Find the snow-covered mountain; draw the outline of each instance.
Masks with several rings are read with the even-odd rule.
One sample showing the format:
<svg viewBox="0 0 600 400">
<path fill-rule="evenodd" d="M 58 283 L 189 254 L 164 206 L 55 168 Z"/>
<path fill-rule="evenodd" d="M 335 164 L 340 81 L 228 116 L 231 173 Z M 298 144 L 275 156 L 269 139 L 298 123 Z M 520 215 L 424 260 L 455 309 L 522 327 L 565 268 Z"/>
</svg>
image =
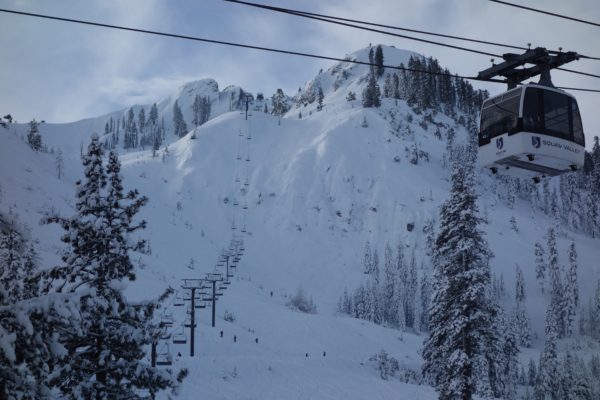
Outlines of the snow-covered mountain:
<svg viewBox="0 0 600 400">
<path fill-rule="evenodd" d="M 450 130 L 456 133 L 456 143 L 466 141 L 468 115 L 462 111 L 454 115 L 432 110 L 417 111 L 403 100 L 384 99 L 380 108 L 363 108 L 360 99 L 368 77 L 369 66 L 341 62 L 320 73 L 290 99 L 291 109 L 281 118 L 262 112 L 260 104 L 248 119 L 240 111 L 240 87 L 229 87 L 220 92 L 216 81 L 207 79 L 187 84 L 156 104 L 167 128 L 167 141 L 155 158 L 150 150 L 120 150 L 126 188 L 136 188 L 151 199 L 140 215 L 149 223 L 142 236 L 149 240 L 152 254 L 139 256 L 138 280 L 129 284 L 128 295 L 136 299 L 152 297 L 168 286 L 179 287 L 182 278 L 199 277 L 215 269 L 220 250 L 229 244 L 233 223 L 243 234 L 246 251 L 233 282 L 217 304 L 217 328 L 210 328 L 210 310 L 198 310 L 197 357 L 187 357 L 188 345 L 167 345 L 177 364 L 191 369 L 183 388 L 179 398 L 251 399 L 310 398 L 397 398 L 436 399 L 433 388 L 404 383 L 397 379 L 383 380 L 368 358 L 383 349 L 408 369 L 418 371 L 422 362 L 418 352 L 424 335 L 396 330 L 336 314 L 336 305 L 345 288 L 352 291 L 365 280 L 362 262 L 364 245 L 368 240 L 383 260 L 384 244 L 401 245 L 419 264 L 419 274 L 430 269 L 424 228 L 429 220 L 437 221 L 439 206 L 448 196 L 449 163 L 446 152 Z M 35 153 L 21 139 L 27 126 L 0 127 L 0 213 L 15 213 L 30 229 L 32 238 L 38 239 L 43 266 L 58 262 L 59 230 L 54 226 L 38 226 L 41 214 L 52 207 L 69 216 L 74 198 L 74 181 L 81 177 L 80 152 L 93 132 L 103 132 L 106 121 L 122 119 L 127 109 L 68 124 L 42 124 L 39 129 L 48 148 L 61 149 L 65 159 L 65 177 L 57 179 L 54 154 Z M 503 185 L 479 170 L 479 207 L 488 222 L 484 227 L 494 257 L 490 262 L 496 278 L 502 277 L 509 296 L 504 301 L 508 311 L 512 303 L 516 263 L 524 269 L 530 317 L 537 336 L 533 349 L 524 349 L 520 356 L 524 366 L 542 348 L 544 314 L 547 301 L 535 279 L 533 246 L 555 222 L 521 198 L 509 206 L 503 198 Z M 559 240 L 559 262 L 567 264 L 567 246 L 574 239 L 579 255 L 579 280 L 582 302 L 588 302 L 600 275 L 600 240 L 562 228 Z M 211 97 L 212 118 L 198 129 L 195 136 L 175 137 L 171 131 L 173 103 L 177 100 L 191 128 L 191 105 L 196 94 Z M 288 299 L 300 288 L 315 300 L 317 315 L 303 314 L 285 307 Z M 407 64 L 414 53 L 382 46 L 387 65 Z M 184 308 L 169 306 L 179 332 L 185 316 Z M 348 56 L 354 59 L 368 61 L 368 47 Z M 324 94 L 323 108 L 319 111 L 315 100 L 319 86 Z M 222 319 L 226 310 L 236 315 L 233 323 Z M 346 100 L 349 92 L 357 93 L 358 100 Z M 513 216 L 517 229 L 510 222 Z"/>
</svg>

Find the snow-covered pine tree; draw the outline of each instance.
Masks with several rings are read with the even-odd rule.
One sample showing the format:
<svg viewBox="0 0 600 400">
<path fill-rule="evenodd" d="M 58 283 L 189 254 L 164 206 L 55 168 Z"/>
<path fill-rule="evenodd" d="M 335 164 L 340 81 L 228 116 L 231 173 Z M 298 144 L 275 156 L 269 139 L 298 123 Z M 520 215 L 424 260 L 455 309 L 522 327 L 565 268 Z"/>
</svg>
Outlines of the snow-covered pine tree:
<svg viewBox="0 0 600 400">
<path fill-rule="evenodd" d="M 545 252 L 543 246 L 540 242 L 536 242 L 534 246 L 535 263 L 536 279 L 538 280 L 542 293 L 544 293 L 545 287 L 545 276 L 546 264 L 544 256 L 545 256 Z"/>
<path fill-rule="evenodd" d="M 544 349 L 540 356 L 539 366 L 537 373 L 534 394 L 535 399 L 540 400 L 562 400 L 560 386 L 560 382 L 559 363 L 557 350 L 558 330 L 558 322 L 551 304 L 547 309 L 545 323 L 545 340 Z"/>
<path fill-rule="evenodd" d="M 199 94 L 196 94 L 192 105 L 192 123 L 196 129 L 199 125 L 201 125 L 201 110 L 202 106 Z"/>
<path fill-rule="evenodd" d="M 39 132 L 39 123 L 34 119 L 29 122 L 29 129 L 27 135 L 27 141 L 32 150 L 37 151 L 42 150 L 42 140 L 41 135 Z"/>
<path fill-rule="evenodd" d="M 271 101 L 272 105 L 271 112 L 272 115 L 282 117 L 289 109 L 286 99 L 286 97 L 282 89 L 278 88 L 275 94 L 271 97 Z"/>
<path fill-rule="evenodd" d="M 426 270 L 424 268 L 421 275 L 420 292 L 420 308 L 419 331 L 422 332 L 429 332 L 429 316 L 431 288 L 430 277 Z"/>
<path fill-rule="evenodd" d="M 393 88 L 391 76 L 388 72 L 385 76 L 383 93 L 383 97 L 388 98 L 392 98 L 393 96 Z"/>
<path fill-rule="evenodd" d="M 575 322 L 575 318 L 579 304 L 579 292 L 577 276 L 577 254 L 574 240 L 570 242 L 568 255 L 569 257 L 569 268 L 566 274 L 565 280 L 564 295 L 565 330 L 566 336 L 572 336 Z"/>
<path fill-rule="evenodd" d="M 375 52 L 374 59 L 375 66 L 374 71 L 376 78 L 379 78 L 383 76 L 385 70 L 384 65 L 384 58 L 383 51 L 381 45 L 377 45 Z"/>
<path fill-rule="evenodd" d="M 211 112 L 211 102 L 210 97 L 206 96 L 201 99 L 201 106 L 202 104 L 200 116 L 201 118 L 201 124 L 203 124 L 207 122 L 210 118 Z"/>
<path fill-rule="evenodd" d="M 411 329 L 415 329 L 416 309 L 416 298 L 418 282 L 418 277 L 415 254 L 413 252 L 406 276 L 406 281 L 404 285 L 404 290 L 403 303 L 405 318 L 405 327 Z"/>
<path fill-rule="evenodd" d="M 400 84 L 399 77 L 397 73 L 393 73 L 392 78 L 392 89 L 393 89 L 392 93 L 392 97 L 395 99 L 400 99 L 401 97 Z"/>
<path fill-rule="evenodd" d="M 365 108 L 375 107 L 379 107 L 381 105 L 380 98 L 380 90 L 375 77 L 374 73 L 370 73 L 367 84 L 363 92 L 362 103 Z"/>
<path fill-rule="evenodd" d="M 174 134 L 180 138 L 186 135 L 188 131 L 187 125 L 185 121 L 180 107 L 176 99 L 173 108 L 173 116 L 174 130 Z"/>
<path fill-rule="evenodd" d="M 406 329 L 405 298 L 406 286 L 408 279 L 408 267 L 405 259 L 403 243 L 399 242 L 396 247 L 395 267 L 396 271 L 395 274 L 397 280 L 394 289 L 394 296 L 398 313 L 397 318 L 398 324 L 398 328 L 402 330 Z"/>
<path fill-rule="evenodd" d="M 322 89 L 319 85 L 317 96 L 317 111 L 321 111 L 323 108 L 323 106 L 324 94 Z"/>
<path fill-rule="evenodd" d="M 471 399 L 479 385 L 479 378 L 489 372 L 478 370 L 485 352 L 486 343 L 497 341 L 493 327 L 495 309 L 490 301 L 491 282 L 489 264 L 491 253 L 479 225 L 483 220 L 478 216 L 477 199 L 473 182 L 473 166 L 464 162 L 454 164 L 451 179 L 452 185 L 449 198 L 442 205 L 440 211 L 440 228 L 436 240 L 433 258 L 434 272 L 431 303 L 429 311 L 429 326 L 430 334 L 424 343 L 423 354 L 424 362 L 423 371 L 439 393 L 440 400 L 461 399 Z"/>
<path fill-rule="evenodd" d="M 62 257 L 64 264 L 49 271 L 49 286 L 55 288 L 60 292 L 81 296 L 80 322 L 62 333 L 61 339 L 70 354 L 53 378 L 53 382 L 67 399 L 89 398 L 101 399 L 116 398 L 139 398 L 137 389 L 147 389 L 152 393 L 175 386 L 186 374 L 182 371 L 176 379 L 170 371 L 153 368 L 144 361 L 145 353 L 155 334 L 152 318 L 162 299 L 137 304 L 128 302 L 124 295 L 122 282 L 135 280 L 134 267 L 129 257 L 129 251 L 141 251 L 146 243 L 142 240 L 129 240 L 129 234 L 145 227 L 145 220 L 135 224 L 134 217 L 148 199 L 133 191 L 124 194 L 118 157 L 113 151 L 109 155 L 106 175 L 102 162 L 102 152 L 97 135 L 93 135 L 83 162 L 85 167 L 84 180 L 77 183 L 76 214 L 71 218 L 49 216 L 46 222 L 60 224 L 66 232 L 61 238 L 68 246 Z"/>
<path fill-rule="evenodd" d="M 373 262 L 372 257 L 373 259 L 370 242 L 368 239 L 365 243 L 363 255 L 363 272 L 366 274 L 370 274 L 372 271 L 372 264 Z"/>
<path fill-rule="evenodd" d="M 590 308 L 591 308 L 590 319 L 591 321 L 590 326 L 591 324 L 590 330 L 592 335 L 595 339 L 600 340 L 600 278 L 597 282 L 596 287 L 594 294 L 593 301 Z"/>
<path fill-rule="evenodd" d="M 389 243 L 386 243 L 384 254 L 384 276 L 381 295 L 382 299 L 383 321 L 387 326 L 393 327 L 397 327 L 397 314 L 398 316 L 397 303 L 395 300 L 395 288 L 397 281 L 397 276 L 393 258 L 393 253 Z"/>
<path fill-rule="evenodd" d="M 367 287 L 370 292 L 369 296 L 371 300 L 371 316 L 369 320 L 381 325 L 383 317 L 382 301 L 380 280 L 379 255 L 376 248 L 373 252 L 372 263 L 372 270 L 370 274 Z"/>
<path fill-rule="evenodd" d="M 499 394 L 501 398 L 508 400 L 512 400 L 516 399 L 516 386 L 518 379 L 519 372 L 518 367 L 519 366 L 518 359 L 519 349 L 517 327 L 514 320 L 504 324 L 504 330 L 502 340 L 502 353 L 501 357 L 502 365 L 501 364 L 502 369 L 500 372 L 501 377 L 499 380 L 501 384 Z"/>
<path fill-rule="evenodd" d="M 61 149 L 58 149 L 55 160 L 55 165 L 58 176 L 59 181 L 63 175 L 64 167 L 64 160 Z"/>
<path fill-rule="evenodd" d="M 531 346 L 531 331 L 529 319 L 526 309 L 526 294 L 524 277 L 523 272 L 519 265 L 517 263 L 516 268 L 515 291 L 515 306 L 513 316 L 514 323 L 519 345 L 527 347 Z"/>
<path fill-rule="evenodd" d="M 565 299 L 564 286 L 561 277 L 556 240 L 556 236 L 554 228 L 549 228 L 547 235 L 548 263 L 548 270 L 550 298 L 550 310 L 554 315 L 557 332 L 557 337 L 561 338 L 565 336 L 565 320 L 564 297 Z"/>
<path fill-rule="evenodd" d="M 137 126 L 139 131 L 140 141 L 139 139 L 139 144 L 142 148 L 149 143 L 151 144 L 151 141 L 148 140 L 146 129 L 146 117 L 145 110 L 142 106 L 138 114 L 138 121 Z"/>
<path fill-rule="evenodd" d="M 58 341 L 57 331 L 68 326 L 69 316 L 75 315 L 74 303 L 68 298 L 54 294 L 40 295 L 39 290 L 40 275 L 37 273 L 36 254 L 32 244 L 28 244 L 12 221 L 0 233 L 0 344 L 0 399 L 43 399 L 50 398 L 51 388 L 49 384 L 48 375 L 53 367 L 65 356 L 64 348 Z"/>
<path fill-rule="evenodd" d="M 158 111 L 156 103 L 152 103 L 154 104 L 152 105 L 148 116 L 148 120 L 146 122 L 147 125 L 158 125 Z"/>
</svg>

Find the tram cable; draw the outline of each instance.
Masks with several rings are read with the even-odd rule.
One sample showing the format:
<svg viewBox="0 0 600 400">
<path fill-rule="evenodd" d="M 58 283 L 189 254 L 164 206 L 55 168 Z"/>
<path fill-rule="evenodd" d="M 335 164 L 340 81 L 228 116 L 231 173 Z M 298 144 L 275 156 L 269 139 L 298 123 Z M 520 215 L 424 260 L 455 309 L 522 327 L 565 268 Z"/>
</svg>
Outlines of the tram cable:
<svg viewBox="0 0 600 400">
<path fill-rule="evenodd" d="M 234 3 L 281 13 L 320 21 L 353 28 L 387 35 L 426 43 L 487 56 L 503 59 L 502 55 L 460 46 L 399 34 L 392 32 L 367 27 L 346 22 L 348 19 L 337 17 L 285 8 L 239 0 L 223 0 L 227 2 Z M 579 71 L 567 69 L 557 68 L 558 69 L 571 73 L 600 78 L 600 75 L 597 75 Z M 484 42 L 487 44 L 492 44 L 498 46 L 503 46 L 523 50 L 529 50 L 527 48 L 490 42 Z M 354 22 L 367 25 L 381 26 L 378 24 L 357 20 Z M 478 42 L 477 40 L 473 39 L 455 37 L 453 38 L 467 41 Z M 431 32 L 420 31 L 419 33 L 430 34 L 438 36 L 449 37 L 439 34 L 435 34 Z M 600 59 L 600 58 L 590 57 L 586 56 L 585 58 L 594 59 Z M 561 52 L 553 50 L 552 54 Z M 395 27 L 389 27 L 392 29 L 399 29 Z"/>
<path fill-rule="evenodd" d="M 172 33 L 151 30 L 97 22 L 86 20 L 54 16 L 0 8 L 0 12 L 5 13 L 71 23 L 125 31 L 141 33 L 159 36 L 193 41 L 262 51 L 282 54 L 293 55 L 302 57 L 370 66 L 374 66 L 374 64 L 368 62 L 344 58 L 321 55 L 312 53 L 301 52 L 233 42 Z M 500 83 L 506 84 L 508 82 L 503 79 L 482 79 L 475 76 L 469 76 L 454 74 L 449 74 L 442 72 L 428 71 L 384 64 L 383 67 L 388 69 L 419 73 L 441 76 L 447 76 L 454 79 L 463 79 L 467 80 Z M 592 92 L 600 92 L 600 90 L 583 88 L 571 88 L 571 90 L 587 91 Z"/>
<path fill-rule="evenodd" d="M 582 23 L 600 27 L 600 23 L 598 23 L 581 19 L 564 15 L 562 14 L 546 11 L 526 6 L 508 2 L 500 0 L 488 0 L 495 3 L 496 3 L 518 8 L 530 11 L 536 12 L 569 20 Z"/>
</svg>

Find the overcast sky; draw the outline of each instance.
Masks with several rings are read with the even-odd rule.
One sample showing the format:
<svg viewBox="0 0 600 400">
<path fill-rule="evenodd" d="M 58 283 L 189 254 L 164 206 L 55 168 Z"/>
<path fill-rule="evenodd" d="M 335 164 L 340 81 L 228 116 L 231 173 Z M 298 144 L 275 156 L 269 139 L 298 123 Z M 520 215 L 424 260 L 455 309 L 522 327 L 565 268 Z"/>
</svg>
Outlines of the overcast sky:
<svg viewBox="0 0 600 400">
<path fill-rule="evenodd" d="M 313 77 L 320 68 L 328 68 L 330 62 L 304 58 L 65 23 L 0 13 L 0 114 L 10 113 L 21 122 L 35 118 L 53 122 L 65 122 L 98 115 L 134 104 L 156 102 L 187 81 L 209 77 L 216 79 L 222 88 L 230 84 L 239 85 L 252 92 L 273 93 L 278 86 L 290 94 Z M 251 8 L 218 0 L 121 0 L 56 0 L 50 1 L 0 0 L 0 8 L 11 9 L 209 38 L 341 57 L 369 44 L 384 43 L 437 58 L 442 65 L 459 74 L 473 75 L 490 65 L 490 57 L 468 53 L 383 35 Z M 525 46 L 529 43 L 553 49 L 561 48 L 600 58 L 600 28 L 518 9 L 482 0 L 322 0 L 316 1 L 262 0 L 270 4 L 399 26 Z M 511 0 L 514 2 L 589 20 L 600 22 L 600 6 L 597 0 Z M 575 93 L 582 110 L 587 138 L 600 134 L 600 94 Z M 600 89 L 600 79 L 575 75 L 558 71 L 553 73 L 554 85 Z M 581 60 L 566 67 L 600 75 L 600 61 Z M 456 44 L 501 53 L 512 50 L 460 42 Z M 474 87 L 485 87 L 493 94 L 503 91 L 504 85 L 474 83 Z"/>
</svg>

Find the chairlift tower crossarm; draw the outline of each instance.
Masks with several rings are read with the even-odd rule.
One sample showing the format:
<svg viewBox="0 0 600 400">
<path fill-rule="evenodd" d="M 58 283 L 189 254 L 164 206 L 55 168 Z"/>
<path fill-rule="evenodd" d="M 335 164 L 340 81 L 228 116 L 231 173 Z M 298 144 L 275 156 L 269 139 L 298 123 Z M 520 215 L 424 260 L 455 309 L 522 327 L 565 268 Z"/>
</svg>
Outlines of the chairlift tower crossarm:
<svg viewBox="0 0 600 400">
<path fill-rule="evenodd" d="M 484 80 L 491 80 L 498 75 L 507 78 L 508 90 L 516 87 L 516 85 L 535 76 L 540 75 L 540 84 L 546 86 L 553 87 L 550 77 L 550 70 L 555 69 L 565 64 L 579 59 L 579 55 L 575 52 L 560 52 L 553 54 L 546 49 L 541 47 L 528 50 L 522 54 L 507 53 L 502 55 L 504 62 L 498 64 L 479 72 L 477 78 Z M 527 67 L 528 64 L 533 66 Z"/>
</svg>

